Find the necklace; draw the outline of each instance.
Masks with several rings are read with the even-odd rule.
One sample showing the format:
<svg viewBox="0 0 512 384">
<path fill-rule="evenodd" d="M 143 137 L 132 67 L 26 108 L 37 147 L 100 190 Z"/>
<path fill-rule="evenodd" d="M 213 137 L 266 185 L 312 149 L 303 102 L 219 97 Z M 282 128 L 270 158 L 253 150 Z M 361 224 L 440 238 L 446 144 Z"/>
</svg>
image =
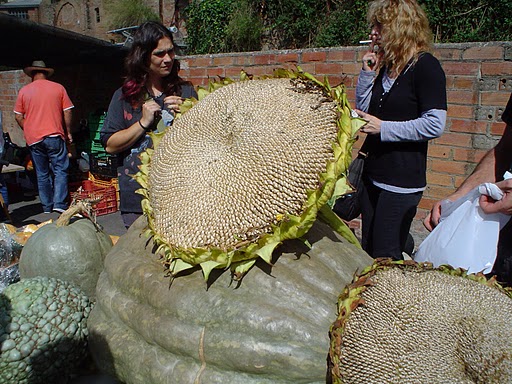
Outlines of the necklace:
<svg viewBox="0 0 512 384">
<path fill-rule="evenodd" d="M 162 96 L 164 92 L 163 91 L 158 94 L 159 95 L 154 94 L 154 95 L 150 92 L 148 88 L 146 86 L 146 90 L 150 98 L 154 99 L 152 100 L 156 100 L 156 99 L 161 97 Z"/>
</svg>

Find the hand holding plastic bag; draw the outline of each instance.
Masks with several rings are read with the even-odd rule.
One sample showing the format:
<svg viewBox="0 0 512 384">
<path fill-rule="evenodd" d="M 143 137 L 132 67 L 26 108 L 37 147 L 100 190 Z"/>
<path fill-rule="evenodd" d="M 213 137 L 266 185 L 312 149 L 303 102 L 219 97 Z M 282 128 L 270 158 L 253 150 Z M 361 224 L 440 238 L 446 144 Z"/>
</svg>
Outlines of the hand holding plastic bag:
<svg viewBox="0 0 512 384">
<path fill-rule="evenodd" d="M 502 191 L 495 185 L 491 183 L 484 183 L 463 197 L 453 202 L 446 200 L 441 203 L 441 216 L 440 223 L 420 245 L 414 259 L 418 262 L 431 262 L 435 267 L 445 264 L 466 269 L 470 273 L 484 272 L 489 273 L 493 267 L 496 257 L 498 239 L 500 230 L 511 217 L 502 213 L 485 214 L 479 206 L 480 195 L 485 194 L 499 201 L 503 195 Z"/>
</svg>

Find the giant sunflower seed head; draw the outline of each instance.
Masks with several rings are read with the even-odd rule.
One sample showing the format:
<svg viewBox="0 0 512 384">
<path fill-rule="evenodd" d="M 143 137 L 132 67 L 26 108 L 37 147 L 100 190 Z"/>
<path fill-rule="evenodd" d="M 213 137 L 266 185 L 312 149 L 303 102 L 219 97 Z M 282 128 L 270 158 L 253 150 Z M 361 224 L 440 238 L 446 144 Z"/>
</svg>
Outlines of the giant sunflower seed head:
<svg viewBox="0 0 512 384">
<path fill-rule="evenodd" d="M 291 73 L 285 78 L 269 78 L 231 82 L 205 97 L 179 118 L 161 137 L 155 138 L 156 148 L 143 156 L 143 165 L 138 176 L 142 185 L 148 188 L 141 192 L 148 198 L 142 203 L 149 220 L 150 233 L 160 245 L 171 272 L 175 273 L 199 264 L 207 276 L 212 268 L 232 267 L 243 274 L 259 256 L 268 261 L 274 248 L 285 239 L 301 237 L 309 230 L 320 209 L 331 198 L 336 183 L 350 160 L 350 148 L 353 140 L 350 118 L 344 120 L 349 112 L 343 87 L 332 88 L 308 76 Z"/>
<path fill-rule="evenodd" d="M 499 383 L 512 382 L 512 301 L 510 291 L 502 289 L 494 280 L 488 280 L 482 275 L 468 275 L 465 271 L 444 266 L 434 270 L 431 264 L 417 264 L 413 262 L 400 262 L 380 261 L 365 271 L 348 286 L 340 297 L 338 318 L 331 328 L 331 343 L 330 356 L 334 383 L 441 383 Z"/>
</svg>

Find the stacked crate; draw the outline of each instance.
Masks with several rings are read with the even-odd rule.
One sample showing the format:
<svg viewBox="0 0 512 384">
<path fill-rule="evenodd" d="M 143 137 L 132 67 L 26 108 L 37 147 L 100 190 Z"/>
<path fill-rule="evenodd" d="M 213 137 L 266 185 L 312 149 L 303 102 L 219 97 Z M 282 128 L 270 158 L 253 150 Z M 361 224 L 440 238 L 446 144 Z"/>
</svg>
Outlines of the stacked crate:
<svg viewBox="0 0 512 384">
<path fill-rule="evenodd" d="M 117 167 L 118 165 L 117 156 L 108 154 L 103 147 L 100 138 L 100 132 L 106 117 L 106 112 L 100 115 L 90 114 L 88 120 L 90 143 L 89 159 L 90 171 L 93 175 L 105 178 L 113 178 L 117 177 Z"/>
<path fill-rule="evenodd" d="M 100 114 L 90 113 L 87 118 L 88 136 L 85 140 L 81 140 L 80 146 L 78 147 L 79 153 L 84 152 L 88 154 L 89 158 L 89 175 L 88 180 L 84 180 L 79 182 L 70 184 L 70 197 L 85 198 L 101 198 L 101 201 L 95 205 L 96 214 L 100 216 L 118 211 L 119 195 L 117 180 L 117 156 L 108 154 L 105 150 L 100 139 L 100 132 L 106 117 L 106 113 Z"/>
</svg>

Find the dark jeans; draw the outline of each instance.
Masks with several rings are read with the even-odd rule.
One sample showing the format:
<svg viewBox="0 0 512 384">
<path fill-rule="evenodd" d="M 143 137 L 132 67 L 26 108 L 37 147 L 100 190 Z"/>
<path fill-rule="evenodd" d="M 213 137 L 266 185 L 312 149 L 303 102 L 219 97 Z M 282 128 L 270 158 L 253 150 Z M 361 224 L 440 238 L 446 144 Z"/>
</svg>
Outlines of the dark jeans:
<svg viewBox="0 0 512 384">
<path fill-rule="evenodd" d="M 381 189 L 373 185 L 367 178 L 363 178 L 364 187 L 361 197 L 362 221 L 362 247 L 368 254 L 374 258 L 386 257 L 396 260 L 403 260 L 402 252 L 406 249 L 406 244 L 411 224 L 422 196 L 422 192 L 407 194 L 403 194 L 391 192 Z"/>
<path fill-rule="evenodd" d="M 41 203 L 45 212 L 51 212 L 53 208 L 64 209 L 68 208 L 68 174 L 69 162 L 68 153 L 65 142 L 60 136 L 54 137 L 47 137 L 35 144 L 29 146 L 34 167 L 36 172 L 39 195 Z"/>
</svg>

